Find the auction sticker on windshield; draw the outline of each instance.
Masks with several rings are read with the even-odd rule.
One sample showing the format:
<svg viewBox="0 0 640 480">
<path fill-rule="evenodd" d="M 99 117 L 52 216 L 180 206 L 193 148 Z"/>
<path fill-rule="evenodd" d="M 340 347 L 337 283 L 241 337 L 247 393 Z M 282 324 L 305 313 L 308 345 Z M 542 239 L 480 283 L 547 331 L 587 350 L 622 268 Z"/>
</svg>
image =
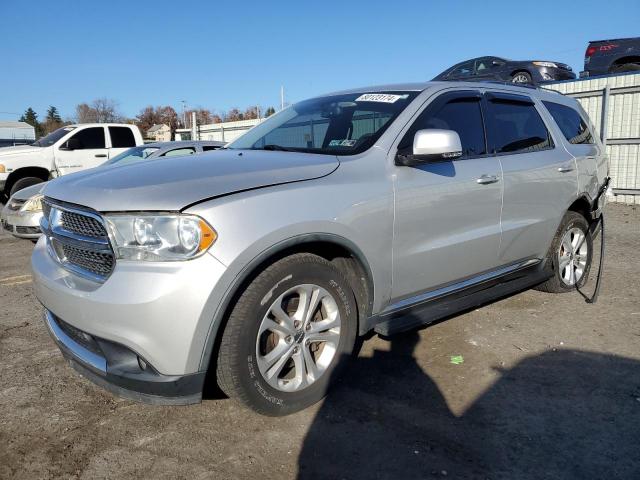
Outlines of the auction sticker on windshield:
<svg viewBox="0 0 640 480">
<path fill-rule="evenodd" d="M 408 98 L 408 95 L 389 94 L 385 93 L 368 93 L 362 95 L 355 99 L 356 102 L 362 101 L 373 102 L 390 103 L 394 103 L 398 100 Z"/>
</svg>

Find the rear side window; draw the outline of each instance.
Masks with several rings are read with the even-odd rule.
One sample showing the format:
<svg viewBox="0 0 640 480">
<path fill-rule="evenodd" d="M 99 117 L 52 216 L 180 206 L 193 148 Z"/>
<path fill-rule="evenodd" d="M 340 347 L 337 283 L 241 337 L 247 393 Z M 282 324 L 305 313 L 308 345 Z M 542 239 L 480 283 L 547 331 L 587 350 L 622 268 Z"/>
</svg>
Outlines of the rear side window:
<svg viewBox="0 0 640 480">
<path fill-rule="evenodd" d="M 113 148 L 128 148 L 136 146 L 135 138 L 131 129 L 126 127 L 109 127 L 109 131 L 111 139 L 111 143 Z"/>
<path fill-rule="evenodd" d="M 79 143 L 79 149 L 101 149 L 105 148 L 105 133 L 103 127 L 93 127 L 91 128 L 87 128 L 76 133 L 72 138 L 77 139 Z"/>
<path fill-rule="evenodd" d="M 216 150 L 222 148 L 219 146 L 206 145 L 202 146 L 202 148 L 203 151 L 207 151 Z"/>
<path fill-rule="evenodd" d="M 578 112 L 573 108 L 553 102 L 545 102 L 543 103 L 552 116 L 565 137 L 571 144 L 594 144 L 594 139 L 586 123 Z"/>
<path fill-rule="evenodd" d="M 432 105 L 426 108 L 414 123 L 399 145 L 399 150 L 409 150 L 413 143 L 413 139 L 417 130 L 428 129 L 440 129 L 456 131 L 460 138 L 464 158 L 476 156 L 486 153 L 485 144 L 485 137 L 479 96 L 467 96 L 454 94 L 450 96 L 445 94 Z"/>
<path fill-rule="evenodd" d="M 492 153 L 516 153 L 533 152 L 553 148 L 553 143 L 546 127 L 535 107 L 527 97 L 523 97 L 523 101 L 513 100 L 517 96 L 509 95 L 510 99 L 497 96 L 488 101 L 488 136 L 491 147 Z"/>
</svg>

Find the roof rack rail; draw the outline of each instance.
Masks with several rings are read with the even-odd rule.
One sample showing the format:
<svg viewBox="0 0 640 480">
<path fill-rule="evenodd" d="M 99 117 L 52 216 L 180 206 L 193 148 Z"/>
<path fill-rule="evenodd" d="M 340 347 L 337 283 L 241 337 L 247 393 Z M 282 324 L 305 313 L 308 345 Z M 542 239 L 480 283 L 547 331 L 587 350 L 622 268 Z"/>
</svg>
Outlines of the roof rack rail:
<svg viewBox="0 0 640 480">
<path fill-rule="evenodd" d="M 537 90 L 543 90 L 557 93 L 561 95 L 565 95 L 563 93 L 556 90 L 551 89 L 544 86 L 537 85 L 523 84 L 519 84 L 511 82 L 503 81 L 494 81 L 490 80 L 488 81 L 484 81 L 479 83 L 486 83 L 502 85 L 509 86 L 514 86 L 532 89 Z"/>
</svg>

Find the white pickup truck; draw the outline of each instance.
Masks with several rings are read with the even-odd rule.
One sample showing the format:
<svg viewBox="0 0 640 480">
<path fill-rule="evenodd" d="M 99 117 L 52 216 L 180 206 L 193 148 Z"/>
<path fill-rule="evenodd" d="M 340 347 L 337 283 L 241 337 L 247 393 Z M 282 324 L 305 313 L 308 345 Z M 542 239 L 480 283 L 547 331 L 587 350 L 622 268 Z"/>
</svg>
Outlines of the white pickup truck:
<svg viewBox="0 0 640 480">
<path fill-rule="evenodd" d="M 99 165 L 129 148 L 143 144 L 142 136 L 136 125 L 103 123 L 105 124 L 82 124 L 65 126 L 40 139 L 31 145 L 0 148 L 0 198 L 3 194 L 8 197 L 17 191 L 32 185 L 63 175 L 94 167 Z"/>
</svg>

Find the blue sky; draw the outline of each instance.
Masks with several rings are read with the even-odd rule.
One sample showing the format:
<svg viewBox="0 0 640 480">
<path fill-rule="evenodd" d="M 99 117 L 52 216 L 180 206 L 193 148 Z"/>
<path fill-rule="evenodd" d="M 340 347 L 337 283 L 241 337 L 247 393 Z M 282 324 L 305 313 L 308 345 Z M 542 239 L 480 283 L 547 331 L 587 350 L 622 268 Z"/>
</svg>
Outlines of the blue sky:
<svg viewBox="0 0 640 480">
<path fill-rule="evenodd" d="M 180 101 L 220 111 L 234 106 L 278 106 L 280 85 L 284 85 L 287 100 L 292 102 L 320 93 L 358 86 L 430 79 L 446 67 L 464 59 L 482 55 L 494 55 L 517 59 L 559 60 L 570 64 L 576 72 L 582 69 L 584 49 L 590 39 L 640 36 L 640 1 L 466 1 L 301 1 L 242 2 L 224 1 L 58 1 L 3 2 L 0 8 L 0 43 L 3 52 L 0 67 L 0 112 L 22 112 L 31 105 L 42 119 L 49 104 L 56 105 L 65 118 L 73 115 L 75 104 L 103 96 L 116 100 L 123 114 L 134 117 L 144 105 L 172 105 L 180 112 Z M 0 119 L 15 119 L 10 113 L 0 113 Z"/>
</svg>

